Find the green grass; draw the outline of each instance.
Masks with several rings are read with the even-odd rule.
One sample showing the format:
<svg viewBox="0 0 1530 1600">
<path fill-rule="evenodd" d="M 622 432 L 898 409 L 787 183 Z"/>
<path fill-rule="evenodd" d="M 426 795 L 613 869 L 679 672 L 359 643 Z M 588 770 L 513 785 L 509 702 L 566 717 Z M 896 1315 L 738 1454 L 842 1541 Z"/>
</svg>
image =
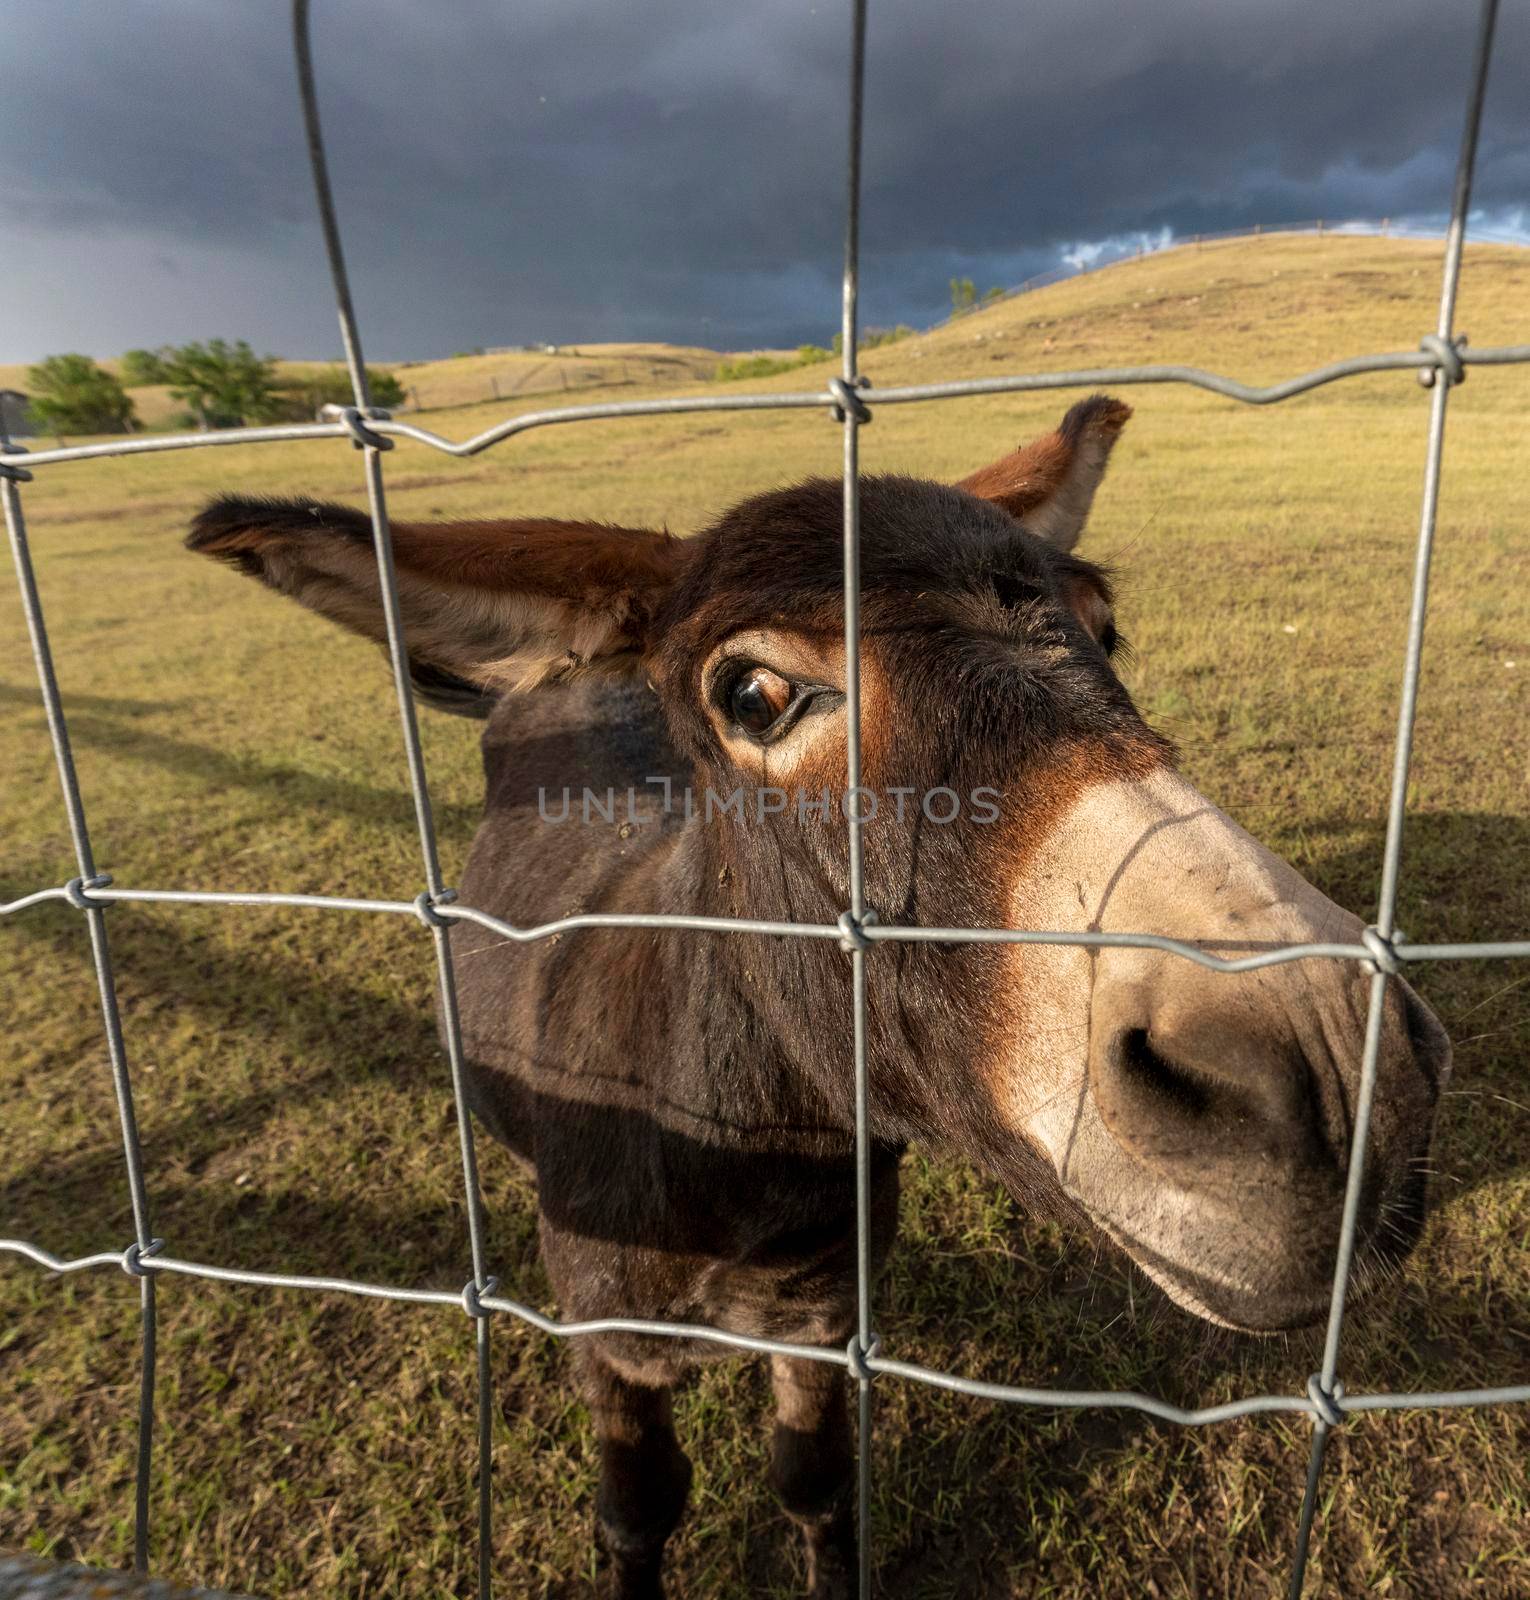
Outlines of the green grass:
<svg viewBox="0 0 1530 1600">
<path fill-rule="evenodd" d="M 1347 906 L 1373 910 L 1422 467 L 1426 402 L 1410 374 L 1355 381 L 1262 411 L 1176 388 L 1142 389 L 1083 550 L 1120 567 L 1134 690 L 1206 792 Z M 193 452 L 40 469 L 24 496 L 98 856 L 122 884 L 413 896 L 421 880 L 390 691 L 377 651 L 181 550 L 179 536 L 202 497 L 224 488 L 362 499 L 355 452 L 330 444 Z M 446 1073 L 430 1024 L 430 944 L 411 922 L 322 913 L 128 906 L 109 916 L 157 1231 L 190 1259 L 459 1288 L 468 1253 Z M 456 1313 L 164 1279 L 152 1556 L 163 1573 L 275 1595 L 436 1596 L 467 1591 L 474 1565 L 472 1328 Z M 1283 1593 L 1310 1430 L 1303 1419 L 1253 1419 L 1190 1432 L 1121 1412 L 1052 1417 L 883 1381 L 877 1387 L 876 1540 L 881 1591 L 902 1596 L 1275 1596 Z M 1530 929 L 1530 584 L 1525 373 L 1476 369 L 1452 402 L 1399 920 L 1420 939 L 1504 938 Z M 1316 1334 L 1252 1344 L 1203 1328 L 1086 1240 L 1030 1221 L 988 1182 L 933 1152 L 908 1163 L 902 1240 L 877 1310 L 886 1344 L 902 1356 L 988 1379 L 1144 1389 L 1189 1405 L 1302 1384 L 1319 1360 Z M 1397 241 L 1270 239 L 1173 252 L 1024 296 L 866 356 L 879 383 L 1111 361 L 1183 359 L 1262 380 L 1365 349 L 1410 348 L 1432 323 L 1439 249 Z M 1524 1157 L 1530 968 L 1457 963 L 1418 975 L 1457 1042 L 1457 1073 L 1442 1125 L 1437 1215 L 1394 1289 L 1350 1318 L 1341 1370 L 1352 1388 L 1463 1386 L 1530 1379 L 1530 1178 Z M 59 1280 L 18 1262 L 0 1265 L 0 1543 L 115 1565 L 129 1560 L 137 1346 L 135 1286 L 112 1271 Z M 1357 1419 L 1336 1435 L 1314 1555 L 1314 1594 L 1515 1595 L 1529 1592 L 1530 1427 L 1522 1409 Z M 131 1228 L 84 931 L 75 912 L 47 905 L 0 928 L 0 1229 L 67 1254 L 121 1245 Z M 741 494 L 839 465 L 839 434 L 821 414 L 791 414 L 622 421 L 539 431 L 467 463 L 402 446 L 388 459 L 390 502 L 400 515 L 538 512 L 694 527 Z M 596 1463 L 563 1348 L 512 1324 L 495 1323 L 495 1561 L 505 1595 L 584 1593 Z M 710 1369 L 681 1400 L 681 1432 L 698 1469 L 692 1510 L 673 1553 L 677 1593 L 792 1594 L 797 1559 L 764 1481 L 769 1395 L 758 1363 Z M 0 577 L 0 899 L 67 878 L 73 869 L 12 577 Z M 1054 421 L 1070 395 L 882 408 L 862 439 L 867 468 L 960 475 Z M 527 1184 L 483 1141 L 493 1266 L 508 1292 L 548 1308 Z M 422 725 L 449 875 L 460 869 L 481 791 L 473 728 L 427 714 Z M 1459 319 L 1478 345 L 1523 340 L 1530 254 L 1486 247 L 1468 252 Z M 483 407 L 441 420 L 458 437 L 499 413 Z M 817 381 L 810 368 L 759 385 L 795 389 Z"/>
</svg>

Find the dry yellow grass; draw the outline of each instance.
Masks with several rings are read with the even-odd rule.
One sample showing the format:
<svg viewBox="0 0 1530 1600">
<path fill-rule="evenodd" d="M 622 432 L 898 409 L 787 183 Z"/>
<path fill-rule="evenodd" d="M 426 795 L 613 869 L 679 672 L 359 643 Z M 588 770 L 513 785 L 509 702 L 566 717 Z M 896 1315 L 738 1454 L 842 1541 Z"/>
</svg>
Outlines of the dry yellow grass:
<svg viewBox="0 0 1530 1600">
<path fill-rule="evenodd" d="M 1394 373 L 1257 410 L 1184 389 L 1135 389 L 1136 409 L 1083 549 L 1122 568 L 1122 624 L 1139 651 L 1130 686 L 1205 790 L 1344 904 L 1372 910 L 1423 456 L 1425 400 L 1411 375 Z M 344 441 L 297 446 L 198 451 L 43 469 L 25 494 L 99 858 L 121 883 L 413 895 L 420 879 L 388 684 L 376 651 L 179 548 L 198 502 L 221 488 L 361 498 L 358 460 Z M 389 919 L 135 906 L 110 913 L 158 1231 L 190 1258 L 457 1288 L 467 1259 L 445 1073 L 429 1022 L 429 941 Z M 422 1596 L 461 1592 L 473 1568 L 471 1335 L 460 1315 L 167 1281 L 154 1490 L 156 1568 L 273 1595 Z M 1309 1428 L 1261 1418 L 1191 1433 L 1111 1413 L 1059 1417 L 998 1407 L 879 1382 L 875 1524 L 881 1592 L 922 1596 L 1269 1598 L 1283 1593 Z M 1523 427 L 1530 373 L 1477 370 L 1453 397 L 1400 919 L 1416 937 L 1523 936 L 1530 927 L 1530 500 Z M 1242 1344 L 1169 1311 L 1136 1273 L 1022 1214 L 989 1184 L 932 1152 L 909 1162 L 902 1245 L 877 1307 L 886 1345 L 911 1358 L 993 1379 L 1144 1388 L 1190 1404 L 1303 1383 L 1317 1362 L 1314 1338 Z M 880 382 L 1110 362 L 1188 360 L 1249 379 L 1279 377 L 1342 354 L 1412 346 L 1433 325 L 1439 247 L 1363 239 L 1263 239 L 1174 252 L 1054 286 L 865 357 Z M 1457 1075 L 1441 1134 L 1437 1215 L 1395 1290 L 1352 1316 L 1341 1370 L 1352 1387 L 1423 1388 L 1530 1379 L 1530 1176 L 1525 1159 L 1530 973 L 1524 965 L 1431 967 L 1418 980 L 1457 1038 Z M 52 1281 L 26 1264 L 0 1265 L 0 1540 L 111 1563 L 129 1551 L 136 1296 L 119 1273 Z M 1316 1550 L 1312 1593 L 1510 1597 L 1529 1593 L 1530 1423 L 1513 1408 L 1352 1421 L 1337 1436 Z M 838 466 L 839 432 L 818 412 L 617 421 L 534 432 L 469 462 L 402 445 L 387 460 L 390 502 L 401 516 L 532 512 L 697 526 L 742 493 Z M 129 1225 L 83 933 L 73 912 L 45 907 L 1 926 L 0 1229 L 69 1253 L 121 1244 Z M 585 1593 L 594 1448 L 560 1348 L 520 1328 L 496 1326 L 496 1565 L 504 1594 Z M 764 1484 L 764 1381 L 751 1362 L 710 1371 L 680 1403 L 697 1490 L 676 1554 L 676 1592 L 690 1596 L 795 1593 L 786 1527 Z M 72 872 L 12 581 L 0 576 L 0 900 Z M 1056 419 L 1066 393 L 882 408 L 863 437 L 867 469 L 961 474 Z M 1487 247 L 1468 251 L 1459 319 L 1477 345 L 1524 340 L 1530 253 Z M 449 873 L 459 868 L 482 790 L 472 728 L 428 715 L 423 728 Z M 493 1266 L 510 1293 L 549 1306 L 525 1184 L 485 1145 Z M 454 410 L 437 425 L 462 437 L 513 407 Z M 805 369 L 731 390 L 816 387 L 828 370 Z"/>
</svg>

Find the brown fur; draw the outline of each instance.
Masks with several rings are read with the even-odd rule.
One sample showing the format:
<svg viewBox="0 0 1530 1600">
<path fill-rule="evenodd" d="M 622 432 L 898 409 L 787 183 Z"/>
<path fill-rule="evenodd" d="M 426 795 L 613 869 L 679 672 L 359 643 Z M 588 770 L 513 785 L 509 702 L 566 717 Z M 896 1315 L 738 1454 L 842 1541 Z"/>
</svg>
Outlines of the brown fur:
<svg viewBox="0 0 1530 1600">
<path fill-rule="evenodd" d="M 1035 531 L 1062 549 L 1070 549 L 1082 531 L 1105 460 L 1131 413 L 1130 407 L 1113 398 L 1097 395 L 1071 408 L 1058 430 L 1022 447 L 960 481 L 959 488 L 999 505 L 1022 523 L 1037 519 Z"/>
<path fill-rule="evenodd" d="M 815 480 L 744 502 L 694 540 L 543 519 L 395 529 L 400 596 L 413 671 L 432 698 L 475 697 L 491 712 L 484 735 L 486 809 L 460 887 L 464 902 L 519 926 L 598 909 L 831 922 L 849 901 L 846 830 L 840 815 L 650 816 L 631 827 L 551 825 L 542 802 L 566 787 L 650 796 L 656 774 L 702 790 L 787 777 L 808 790 L 845 786 L 840 483 Z M 462 923 L 451 931 L 471 1105 L 486 1127 L 535 1171 L 543 1261 L 564 1315 L 696 1321 L 761 1336 L 843 1347 L 855 1323 L 855 1159 L 849 962 L 833 941 L 602 927 L 522 946 Z M 1173 751 L 1144 724 L 1109 664 L 1114 631 L 1106 576 L 1070 553 L 1127 408 L 1101 396 L 1073 407 L 1056 433 L 952 488 L 900 477 L 861 483 L 864 783 L 878 790 L 993 787 L 1004 799 L 1001 824 L 934 826 L 918 811 L 864 829 L 866 898 L 884 922 L 976 927 L 1008 924 L 1016 884 L 1065 876 L 1048 843 L 1085 794 L 1167 771 Z M 1008 1053 L 1030 1036 L 1033 958 L 992 944 L 878 946 L 867 961 L 873 1252 L 878 1269 L 894 1240 L 900 1155 L 913 1138 L 946 1144 L 998 1177 L 1023 1204 L 1083 1219 L 1046 1149 L 1015 1120 Z M 725 1353 L 700 1342 L 610 1334 L 581 1342 L 581 1372 L 603 1449 L 597 1532 L 609 1591 L 628 1600 L 658 1594 L 663 1546 L 682 1513 L 690 1472 L 673 1432 L 669 1390 L 691 1367 Z M 367 518 L 339 506 L 221 500 L 199 518 L 189 542 L 374 640 L 382 637 Z M 1103 1084 L 1128 1164 L 1135 1149 L 1173 1152 L 1166 1188 L 1238 1183 L 1250 1102 L 1244 1081 L 1221 1070 L 1219 1034 L 1188 1064 L 1141 1053 Z M 814 1595 L 844 1594 L 855 1563 L 842 1373 L 778 1360 L 771 1477 L 806 1543 Z M 1308 1236 L 1325 1227 L 1344 1155 L 1293 1127 L 1310 1102 L 1284 1093 L 1269 1097 L 1268 1183 L 1248 1190 L 1285 1227 L 1274 1193 L 1311 1197 L 1288 1253 L 1302 1282 L 1252 1286 L 1237 1315 L 1268 1327 L 1307 1314 Z M 730 720 L 727 673 L 743 640 L 773 671 L 814 681 L 814 699 L 780 742 L 753 743 Z M 1438 1089 L 1427 1026 L 1412 1014 L 1385 1036 L 1382 1097 L 1425 1135 Z M 1380 1152 L 1367 1228 L 1382 1214 L 1416 1221 L 1422 1195 L 1396 1187 L 1412 1150 L 1401 1134 Z M 1282 1086 L 1310 1070 L 1281 1037 L 1259 1057 Z M 552 677 L 571 680 L 523 697 L 503 689 Z M 1278 1033 L 1251 1010 L 1237 1027 Z M 1351 1092 L 1346 1065 L 1320 1069 Z"/>
<path fill-rule="evenodd" d="M 489 691 L 524 689 L 588 669 L 613 670 L 635 654 L 656 600 L 677 574 L 685 553 L 681 542 L 654 531 L 544 519 L 428 524 L 397 523 L 392 528 L 394 561 L 410 655 Z M 357 511 L 326 504 L 225 498 L 210 505 L 198 518 L 187 544 L 198 552 L 227 561 L 365 637 L 382 642 L 384 635 L 369 519 Z"/>
</svg>

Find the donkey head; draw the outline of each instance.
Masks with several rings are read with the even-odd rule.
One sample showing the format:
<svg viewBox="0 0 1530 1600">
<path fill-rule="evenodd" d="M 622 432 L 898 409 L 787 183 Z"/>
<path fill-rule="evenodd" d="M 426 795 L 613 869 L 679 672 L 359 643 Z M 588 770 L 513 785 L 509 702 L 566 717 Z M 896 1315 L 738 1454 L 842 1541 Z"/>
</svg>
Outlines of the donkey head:
<svg viewBox="0 0 1530 1600">
<path fill-rule="evenodd" d="M 1121 648 L 1107 573 L 1073 553 L 1128 407 L 1102 396 L 1074 405 L 1058 429 L 951 487 L 898 476 L 861 481 L 861 679 L 865 898 L 883 922 L 1166 934 L 1233 956 L 1302 941 L 1357 941 L 1361 925 L 1251 838 L 1176 772 L 1172 748 L 1143 722 L 1112 666 Z M 1016 1191 L 1086 1219 L 1128 1252 L 1179 1303 L 1212 1320 L 1260 1331 L 1307 1322 L 1324 1307 L 1342 1201 L 1369 986 L 1355 963 L 1307 960 L 1227 976 L 1157 951 L 1047 945 L 887 944 L 867 959 L 874 1134 L 890 1143 L 932 1136 L 952 1142 Z M 830 922 L 847 902 L 847 686 L 842 614 L 841 484 L 815 480 L 745 501 L 696 538 L 553 520 L 393 525 L 403 623 L 417 687 L 435 703 L 473 706 L 517 690 L 596 671 L 637 674 L 655 687 L 695 789 L 729 797 L 729 807 L 686 825 L 677 852 L 705 911 Z M 333 505 L 223 500 L 204 511 L 188 541 L 366 636 L 384 637 L 367 518 Z M 1362 1260 L 1405 1253 L 1422 1225 L 1425 1157 L 1450 1057 L 1446 1034 L 1409 986 L 1389 984 L 1361 1220 Z M 750 956 L 749 996 L 769 1034 L 839 1107 L 848 1105 L 845 960 L 827 945 L 784 940 Z"/>
</svg>

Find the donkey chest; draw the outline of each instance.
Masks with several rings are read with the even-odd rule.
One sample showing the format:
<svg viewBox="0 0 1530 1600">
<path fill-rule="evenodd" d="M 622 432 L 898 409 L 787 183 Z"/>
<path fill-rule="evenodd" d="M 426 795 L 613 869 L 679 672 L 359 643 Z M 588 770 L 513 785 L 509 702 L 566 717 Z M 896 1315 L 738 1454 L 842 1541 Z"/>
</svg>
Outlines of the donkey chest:
<svg viewBox="0 0 1530 1600">
<path fill-rule="evenodd" d="M 569 1194 L 557 1180 L 541 1180 L 542 1254 L 564 1316 L 581 1319 L 624 1317 L 704 1325 L 735 1334 L 813 1345 L 842 1346 L 853 1324 L 856 1300 L 855 1195 L 853 1165 L 846 1161 L 832 1172 L 773 1173 L 763 1184 L 745 1163 L 732 1168 L 732 1183 L 724 1181 L 725 1162 L 711 1174 L 712 1204 L 699 1209 L 687 1182 L 667 1194 L 630 1193 L 622 1209 L 623 1230 L 612 1230 L 609 1208 L 570 1212 Z M 602 1352 L 636 1382 L 669 1382 L 690 1365 L 727 1357 L 729 1347 L 701 1340 L 623 1334 L 602 1339 Z M 872 1194 L 872 1270 L 881 1270 L 896 1230 L 898 1153 L 880 1149 L 874 1162 Z"/>
<path fill-rule="evenodd" d="M 822 1220 L 774 1238 L 760 1238 L 752 1248 L 726 1258 L 646 1245 L 616 1246 L 557 1228 L 543 1211 L 542 1253 L 564 1317 L 579 1320 L 616 1317 L 699 1325 L 739 1335 L 813 1345 L 841 1346 L 849 1336 L 855 1313 L 855 1253 L 853 1215 Z M 736 1355 L 729 1347 L 709 1340 L 622 1333 L 601 1337 L 602 1353 L 634 1381 L 673 1382 L 687 1367 Z"/>
</svg>

